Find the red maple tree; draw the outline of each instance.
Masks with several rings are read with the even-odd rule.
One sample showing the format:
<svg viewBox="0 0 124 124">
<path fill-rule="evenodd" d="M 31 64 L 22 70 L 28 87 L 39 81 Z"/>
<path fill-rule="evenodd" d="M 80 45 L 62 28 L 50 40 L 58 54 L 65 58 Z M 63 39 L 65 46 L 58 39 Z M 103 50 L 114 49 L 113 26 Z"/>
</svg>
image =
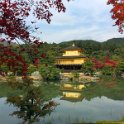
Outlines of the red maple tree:
<svg viewBox="0 0 124 124">
<path fill-rule="evenodd" d="M 112 19 L 116 20 L 115 21 L 115 26 L 116 24 L 119 28 L 119 32 L 122 33 L 123 33 L 124 23 L 124 0 L 108 0 L 108 4 L 110 4 L 114 7 L 111 9 L 112 17 Z"/>
<path fill-rule="evenodd" d="M 117 62 L 113 60 L 110 59 L 109 56 L 105 56 L 103 60 L 103 61 L 98 60 L 95 58 L 92 59 L 93 64 L 93 68 L 96 69 L 101 69 L 105 67 L 106 66 L 108 66 L 114 69 L 115 67 L 116 69 L 117 63 Z"/>
<path fill-rule="evenodd" d="M 96 69 L 102 69 L 104 67 L 104 63 L 103 63 L 95 58 L 92 59 L 93 64 L 93 68 Z"/>
<path fill-rule="evenodd" d="M 26 75 L 28 66 L 26 63 L 26 62 L 22 56 L 22 52 L 27 52 L 32 60 L 31 60 L 35 65 L 38 64 L 39 64 L 39 58 L 38 58 L 32 55 L 36 54 L 34 55 L 38 54 L 38 50 L 37 48 L 44 42 L 39 42 L 39 40 L 35 37 L 31 36 L 31 32 L 30 29 L 35 22 L 32 21 L 34 20 L 31 20 L 32 25 L 28 26 L 27 27 L 26 18 L 28 18 L 32 13 L 36 19 L 43 20 L 43 19 L 47 21 L 49 24 L 51 21 L 51 16 L 53 16 L 53 15 L 50 10 L 50 8 L 54 8 L 59 12 L 65 12 L 65 7 L 62 1 L 63 0 L 1 0 L 0 3 L 0 32 L 1 36 L 0 38 L 0 42 L 4 43 L 5 42 L 9 44 L 7 46 L 1 45 L 0 46 L 0 66 L 3 64 L 9 66 L 10 69 L 14 71 L 15 71 L 21 68 L 23 75 Z M 16 42 L 17 45 L 18 43 L 18 47 L 17 48 L 19 52 L 18 53 L 14 52 L 11 46 L 11 42 Z M 24 48 L 21 44 L 20 46 L 19 40 L 20 40 L 28 47 Z M 43 55 L 42 53 L 41 57 L 45 57 L 44 53 Z M 37 30 L 36 26 L 35 29 L 36 30 Z"/>
<path fill-rule="evenodd" d="M 105 64 L 103 65 L 109 66 L 113 68 L 115 68 L 117 66 L 117 62 L 112 60 L 107 56 L 104 58 L 104 62 Z"/>
</svg>

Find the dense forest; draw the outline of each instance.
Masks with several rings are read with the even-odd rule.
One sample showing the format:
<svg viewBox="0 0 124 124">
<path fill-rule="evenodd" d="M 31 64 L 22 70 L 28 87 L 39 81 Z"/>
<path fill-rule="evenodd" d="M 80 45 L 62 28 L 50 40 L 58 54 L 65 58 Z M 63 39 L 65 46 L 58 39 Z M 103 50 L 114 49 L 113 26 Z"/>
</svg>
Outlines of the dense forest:
<svg viewBox="0 0 124 124">
<path fill-rule="evenodd" d="M 110 54 L 108 55 L 112 58 L 111 59 L 119 61 L 123 61 L 124 59 L 124 38 L 114 38 L 103 42 L 100 42 L 92 40 L 78 40 L 66 41 L 56 44 L 58 43 L 54 43 L 50 44 L 46 42 L 40 47 L 40 51 L 43 52 L 45 52 L 46 56 L 47 57 L 43 60 L 44 62 L 47 58 L 47 61 L 45 62 L 52 63 L 53 63 L 54 58 L 57 56 L 58 56 L 62 55 L 62 51 L 65 47 L 69 47 L 70 46 L 74 43 L 75 43 L 75 45 L 83 49 L 84 50 L 84 54 L 88 57 L 95 57 L 100 59 L 101 58 L 103 57 L 101 56 L 106 56 L 106 54 Z"/>
</svg>

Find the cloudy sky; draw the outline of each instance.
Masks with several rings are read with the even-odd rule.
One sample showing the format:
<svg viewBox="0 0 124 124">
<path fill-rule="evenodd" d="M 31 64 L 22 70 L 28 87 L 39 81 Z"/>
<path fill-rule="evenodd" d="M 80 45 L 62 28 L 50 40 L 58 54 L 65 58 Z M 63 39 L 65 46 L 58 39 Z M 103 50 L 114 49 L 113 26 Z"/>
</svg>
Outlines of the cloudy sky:
<svg viewBox="0 0 124 124">
<path fill-rule="evenodd" d="M 50 43 L 54 42 L 58 43 L 64 41 L 72 40 L 77 39 L 83 39 L 81 40 L 89 39 L 96 40 L 100 42 L 104 41 L 111 38 L 118 37 L 123 37 L 124 35 L 119 33 L 118 32 L 118 28 L 115 26 L 113 26 L 114 22 L 111 18 L 110 9 L 111 11 L 111 6 L 106 5 L 107 1 L 108 0 L 72 0 L 72 1 L 68 3 L 68 2 L 64 0 L 64 1 L 66 8 L 66 13 L 62 13 L 58 14 L 57 12 L 52 13 L 55 15 L 52 18 L 51 24 L 46 24 L 48 23 L 44 21 L 42 22 L 38 22 L 38 27 L 39 25 L 41 32 L 42 30 L 42 34 L 37 34 L 41 40 L 46 41 Z"/>
</svg>

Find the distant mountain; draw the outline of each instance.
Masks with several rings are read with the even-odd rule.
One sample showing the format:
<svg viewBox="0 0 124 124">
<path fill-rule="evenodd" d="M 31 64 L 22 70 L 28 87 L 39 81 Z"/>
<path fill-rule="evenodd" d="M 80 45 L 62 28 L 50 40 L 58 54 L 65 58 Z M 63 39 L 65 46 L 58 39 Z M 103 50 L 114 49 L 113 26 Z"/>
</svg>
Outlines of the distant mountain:
<svg viewBox="0 0 124 124">
<path fill-rule="evenodd" d="M 96 47 L 94 48 L 99 49 L 98 46 L 99 48 L 101 43 L 97 41 L 91 40 L 70 40 L 72 41 L 68 41 L 59 43 L 59 46 L 63 48 L 70 46 L 74 43 L 75 45 L 84 49 L 87 49 L 88 47 L 88 49 L 92 47 Z"/>
<path fill-rule="evenodd" d="M 94 51 L 100 51 L 98 50 L 109 51 L 114 51 L 116 49 L 122 47 L 120 48 L 124 47 L 124 38 L 114 38 L 107 40 L 108 41 L 100 42 L 92 40 L 77 40 L 65 41 L 58 44 L 61 48 L 64 48 L 70 46 L 74 43 L 76 46 L 80 47 L 86 51 L 88 51 L 90 53 Z"/>
<path fill-rule="evenodd" d="M 114 45 L 119 47 L 123 45 L 124 45 L 124 38 L 114 38 L 110 39 L 102 43 L 102 44 L 107 45 Z"/>
<path fill-rule="evenodd" d="M 124 38 L 113 38 L 111 39 L 110 39 L 104 42 L 102 42 L 102 47 L 103 49 L 107 49 L 110 50 L 108 49 L 114 50 L 121 47 L 124 47 Z"/>
<path fill-rule="evenodd" d="M 75 43 L 75 45 L 85 44 L 83 45 L 88 44 L 92 44 L 90 43 L 95 44 L 116 44 L 114 45 L 124 44 L 124 38 L 114 38 L 107 40 L 108 41 L 101 42 L 93 40 L 77 40 L 65 41 L 58 44 L 63 47 L 63 46 L 67 46 L 72 44 Z"/>
<path fill-rule="evenodd" d="M 107 43 L 113 43 L 118 44 L 119 43 L 124 44 L 124 38 L 113 38 L 108 40 L 104 42 L 103 43 L 109 42 Z"/>
</svg>

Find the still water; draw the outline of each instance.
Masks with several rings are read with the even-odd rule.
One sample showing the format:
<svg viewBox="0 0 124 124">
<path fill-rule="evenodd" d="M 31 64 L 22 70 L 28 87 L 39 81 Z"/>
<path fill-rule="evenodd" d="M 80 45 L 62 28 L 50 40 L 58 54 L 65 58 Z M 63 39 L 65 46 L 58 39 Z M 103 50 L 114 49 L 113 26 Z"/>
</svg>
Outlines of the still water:
<svg viewBox="0 0 124 124">
<path fill-rule="evenodd" d="M 97 97 L 93 98 L 89 101 L 84 98 L 82 101 L 72 102 L 71 102 L 67 100 L 61 100 L 61 97 L 56 97 L 51 100 L 53 100 L 58 103 L 60 103 L 61 104 L 57 106 L 51 114 L 46 116 L 42 118 L 37 122 L 33 123 L 36 124 L 70 124 L 76 122 L 80 123 L 81 122 L 94 122 L 104 120 L 122 120 L 120 119 L 124 118 L 124 101 L 116 100 L 111 99 L 104 96 L 100 97 Z M 10 116 L 10 114 L 14 111 L 18 109 L 12 105 L 6 104 L 6 98 L 0 98 L 0 124 L 22 124 L 22 120 L 14 116 Z"/>
</svg>

